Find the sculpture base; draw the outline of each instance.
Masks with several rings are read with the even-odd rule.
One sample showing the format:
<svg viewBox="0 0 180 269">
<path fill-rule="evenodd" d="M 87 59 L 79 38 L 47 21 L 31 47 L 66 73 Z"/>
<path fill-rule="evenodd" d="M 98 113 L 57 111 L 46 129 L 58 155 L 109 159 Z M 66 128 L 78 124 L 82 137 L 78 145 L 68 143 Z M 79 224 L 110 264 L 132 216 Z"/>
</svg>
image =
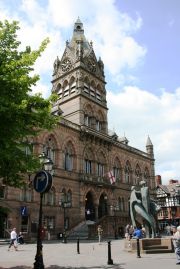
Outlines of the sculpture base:
<svg viewBox="0 0 180 269">
<path fill-rule="evenodd" d="M 143 253 L 149 254 L 156 253 L 169 253 L 174 252 L 171 238 L 144 238 L 139 240 L 140 247 L 140 251 Z M 124 242 L 124 250 L 130 252 L 136 252 L 137 250 L 137 239 L 133 239 L 129 240 L 125 239 Z"/>
</svg>

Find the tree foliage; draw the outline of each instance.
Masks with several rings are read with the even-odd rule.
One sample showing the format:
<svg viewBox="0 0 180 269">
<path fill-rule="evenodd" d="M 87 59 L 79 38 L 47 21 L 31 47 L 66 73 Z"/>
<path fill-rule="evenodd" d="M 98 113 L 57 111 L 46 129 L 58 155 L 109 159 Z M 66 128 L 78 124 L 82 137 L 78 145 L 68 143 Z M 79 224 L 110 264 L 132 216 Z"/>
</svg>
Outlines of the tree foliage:
<svg viewBox="0 0 180 269">
<path fill-rule="evenodd" d="M 39 165 L 38 158 L 32 154 L 26 154 L 33 149 L 29 139 L 39 134 L 39 132 L 45 129 L 50 129 L 55 125 L 57 121 L 56 117 L 51 114 L 51 99 L 45 99 L 39 94 L 33 95 L 31 88 L 36 84 L 39 79 L 39 75 L 32 75 L 33 67 L 34 63 L 44 50 L 49 42 L 49 40 L 45 39 L 37 50 L 31 51 L 31 47 L 26 47 L 25 51 L 20 51 L 19 47 L 21 43 L 17 39 L 17 32 L 19 29 L 18 22 L 7 22 L 9 21 L 0 22 L 0 178 L 2 178 L 5 184 L 13 186 L 18 186 L 22 185 L 24 173 L 28 171 L 35 171 Z"/>
</svg>

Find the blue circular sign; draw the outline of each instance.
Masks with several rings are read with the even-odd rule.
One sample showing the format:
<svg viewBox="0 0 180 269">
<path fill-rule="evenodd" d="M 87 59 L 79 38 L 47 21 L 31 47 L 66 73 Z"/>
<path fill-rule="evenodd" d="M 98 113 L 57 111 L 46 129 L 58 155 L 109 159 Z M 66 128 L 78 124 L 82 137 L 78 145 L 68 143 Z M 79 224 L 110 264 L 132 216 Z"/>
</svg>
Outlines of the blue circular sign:
<svg viewBox="0 0 180 269">
<path fill-rule="evenodd" d="M 35 190 L 40 193 L 48 192 L 50 189 L 52 185 L 52 178 L 51 174 L 43 170 L 41 171 L 40 171 L 35 175 L 33 183 L 34 187 Z"/>
</svg>

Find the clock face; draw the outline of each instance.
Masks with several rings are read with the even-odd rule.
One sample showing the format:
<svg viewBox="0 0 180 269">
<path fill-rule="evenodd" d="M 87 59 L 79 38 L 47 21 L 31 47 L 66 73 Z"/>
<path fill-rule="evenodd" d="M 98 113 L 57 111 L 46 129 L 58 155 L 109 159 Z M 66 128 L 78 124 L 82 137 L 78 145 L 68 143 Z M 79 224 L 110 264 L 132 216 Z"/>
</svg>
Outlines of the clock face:
<svg viewBox="0 0 180 269">
<path fill-rule="evenodd" d="M 61 67 L 63 72 L 68 71 L 69 71 L 72 65 L 70 59 L 69 58 L 65 58 L 61 64 Z"/>
<path fill-rule="evenodd" d="M 96 63 L 94 59 L 89 59 L 88 62 L 88 66 L 91 72 L 95 72 L 96 70 Z"/>
</svg>

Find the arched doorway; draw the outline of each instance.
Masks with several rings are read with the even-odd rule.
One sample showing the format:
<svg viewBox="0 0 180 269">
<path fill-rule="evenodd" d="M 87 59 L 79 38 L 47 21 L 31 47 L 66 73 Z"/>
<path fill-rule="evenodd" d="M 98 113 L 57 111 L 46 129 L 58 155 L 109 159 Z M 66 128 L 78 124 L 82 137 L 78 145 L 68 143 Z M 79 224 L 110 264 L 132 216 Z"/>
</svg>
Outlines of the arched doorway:
<svg viewBox="0 0 180 269">
<path fill-rule="evenodd" d="M 95 209 L 93 201 L 93 196 L 91 192 L 88 192 L 85 199 L 85 219 L 88 220 L 94 221 L 95 219 Z"/>
<path fill-rule="evenodd" d="M 104 194 L 103 193 L 100 197 L 99 201 L 98 214 L 98 218 L 102 218 L 104 216 L 108 214 L 107 203 L 107 196 Z"/>
</svg>

